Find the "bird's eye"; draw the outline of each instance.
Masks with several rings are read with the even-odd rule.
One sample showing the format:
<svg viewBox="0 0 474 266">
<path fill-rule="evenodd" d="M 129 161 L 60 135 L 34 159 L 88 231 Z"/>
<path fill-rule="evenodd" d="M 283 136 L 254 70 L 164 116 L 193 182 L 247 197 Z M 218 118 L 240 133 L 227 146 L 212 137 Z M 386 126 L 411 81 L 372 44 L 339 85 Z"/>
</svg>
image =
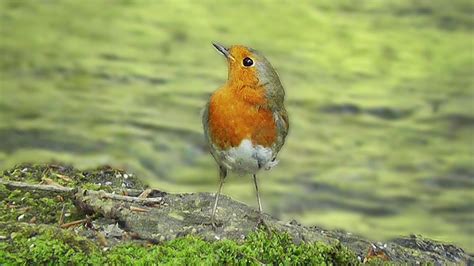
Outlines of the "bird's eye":
<svg viewBox="0 0 474 266">
<path fill-rule="evenodd" d="M 252 59 L 248 57 L 247 57 L 243 59 L 243 65 L 247 67 L 249 67 L 253 65 L 254 63 Z"/>
</svg>

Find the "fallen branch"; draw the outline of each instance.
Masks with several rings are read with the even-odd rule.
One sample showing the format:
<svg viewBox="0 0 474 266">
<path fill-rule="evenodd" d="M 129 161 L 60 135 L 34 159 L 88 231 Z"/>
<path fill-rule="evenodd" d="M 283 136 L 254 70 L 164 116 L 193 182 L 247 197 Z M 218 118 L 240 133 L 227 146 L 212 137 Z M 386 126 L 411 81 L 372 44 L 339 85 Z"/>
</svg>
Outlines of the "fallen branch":
<svg viewBox="0 0 474 266">
<path fill-rule="evenodd" d="M 65 195 L 74 199 L 81 198 L 84 196 L 94 196 L 99 197 L 104 199 L 108 199 L 128 202 L 147 205 L 162 204 L 163 202 L 163 197 L 151 198 L 143 198 L 128 196 L 120 195 L 103 191 L 99 191 L 82 189 L 78 189 L 66 187 L 58 185 L 47 185 L 24 183 L 25 182 L 9 181 L 0 179 L 0 184 L 5 186 L 10 189 L 17 189 L 31 191 L 40 191 L 51 192 L 59 194 Z M 78 195 L 82 195 L 79 198 Z"/>
</svg>

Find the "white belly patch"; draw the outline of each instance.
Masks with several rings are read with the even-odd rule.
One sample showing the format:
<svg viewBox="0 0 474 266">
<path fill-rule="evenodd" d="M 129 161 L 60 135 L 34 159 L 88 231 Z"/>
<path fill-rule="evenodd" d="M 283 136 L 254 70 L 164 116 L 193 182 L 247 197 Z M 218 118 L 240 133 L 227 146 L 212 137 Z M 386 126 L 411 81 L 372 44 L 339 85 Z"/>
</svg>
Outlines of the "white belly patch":
<svg viewBox="0 0 474 266">
<path fill-rule="evenodd" d="M 242 174 L 255 174 L 258 170 L 263 169 L 268 170 L 277 165 L 278 161 L 274 159 L 273 153 L 271 149 L 260 145 L 253 145 L 249 139 L 244 139 L 238 147 L 234 147 L 224 151 L 221 151 L 222 164 L 228 169 L 235 172 Z"/>
</svg>

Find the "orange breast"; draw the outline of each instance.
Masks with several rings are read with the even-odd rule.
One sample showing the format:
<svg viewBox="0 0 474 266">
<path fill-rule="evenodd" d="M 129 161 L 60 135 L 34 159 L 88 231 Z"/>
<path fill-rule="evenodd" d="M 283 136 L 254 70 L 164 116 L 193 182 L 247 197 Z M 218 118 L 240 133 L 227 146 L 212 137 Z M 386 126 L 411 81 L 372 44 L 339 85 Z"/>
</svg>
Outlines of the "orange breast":
<svg viewBox="0 0 474 266">
<path fill-rule="evenodd" d="M 209 123 L 210 135 L 215 145 L 222 149 L 239 146 L 240 142 L 244 139 L 250 139 L 253 144 L 261 145 L 265 147 L 271 146 L 276 141 L 276 125 L 271 111 L 262 107 L 266 101 L 262 91 L 251 88 L 244 88 L 237 91 L 225 87 L 214 93 L 210 100 L 209 111 Z"/>
</svg>

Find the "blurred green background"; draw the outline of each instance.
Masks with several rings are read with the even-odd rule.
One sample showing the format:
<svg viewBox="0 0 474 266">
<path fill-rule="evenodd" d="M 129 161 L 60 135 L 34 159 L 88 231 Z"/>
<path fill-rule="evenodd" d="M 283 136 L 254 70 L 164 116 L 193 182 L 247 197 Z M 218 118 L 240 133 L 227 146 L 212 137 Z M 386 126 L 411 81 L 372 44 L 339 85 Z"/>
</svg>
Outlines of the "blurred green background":
<svg viewBox="0 0 474 266">
<path fill-rule="evenodd" d="M 264 210 L 284 220 L 296 219 L 304 224 L 343 229 L 375 239 L 386 239 L 403 234 L 418 233 L 439 240 L 453 242 L 474 253 L 474 146 L 473 1 L 400 0 L 396 1 L 185 1 L 91 1 L 1 0 L 0 7 L 0 168 L 5 169 L 21 162 L 47 162 L 52 160 L 70 163 L 78 167 L 93 167 L 104 164 L 120 167 L 144 177 L 155 187 L 172 192 L 216 191 L 217 185 L 217 168 L 206 148 L 202 134 L 200 112 L 211 93 L 226 81 L 227 71 L 224 60 L 211 46 L 212 40 L 225 44 L 244 44 L 263 52 L 276 68 L 287 91 L 287 105 L 291 122 L 291 132 L 280 155 L 280 164 L 270 172 L 260 173 Z M 256 207 L 251 177 L 230 176 L 223 193 Z"/>
</svg>

